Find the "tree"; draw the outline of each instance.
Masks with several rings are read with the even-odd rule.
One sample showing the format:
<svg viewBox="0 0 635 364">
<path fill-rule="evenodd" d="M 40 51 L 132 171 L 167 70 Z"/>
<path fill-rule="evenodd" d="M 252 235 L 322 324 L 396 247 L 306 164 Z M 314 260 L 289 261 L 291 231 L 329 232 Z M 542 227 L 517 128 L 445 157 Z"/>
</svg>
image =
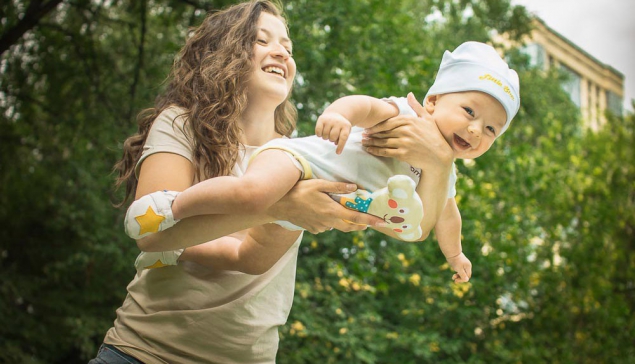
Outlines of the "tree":
<svg viewBox="0 0 635 364">
<path fill-rule="evenodd" d="M 635 263 L 633 256 L 634 197 L 633 193 L 634 115 L 609 118 L 610 127 L 595 134 L 582 129 L 577 110 L 559 87 L 560 74 L 532 70 L 520 53 L 509 49 L 510 62 L 520 71 L 522 107 L 512 126 L 489 153 L 475 161 L 458 162 L 460 207 L 464 218 L 463 247 L 475 266 L 472 282 L 456 286 L 433 237 L 424 243 L 406 244 L 372 233 L 305 235 L 298 264 L 296 295 L 288 324 L 281 328 L 280 363 L 327 362 L 377 363 L 602 362 L 627 362 L 632 355 Z M 0 4 L 3 17 L 0 45 L 8 43 L 0 62 L 0 221 L 6 221 L 0 236 L 0 362 L 84 363 L 94 355 L 121 302 L 134 271 L 132 264 L 138 250 L 121 229 L 123 211 L 110 205 L 121 195 L 113 194 L 111 168 L 121 153 L 121 141 L 135 129 L 135 114 L 152 103 L 189 28 L 202 20 L 206 9 L 217 9 L 235 1 L 150 0 L 138 1 L 62 1 L 18 37 L 8 42 L 10 30 L 33 14 L 26 10 L 52 5 L 53 1 L 13 1 Z M 523 8 L 511 7 L 508 0 L 401 0 L 325 1 L 285 0 L 299 73 L 293 96 L 300 112 L 300 135 L 313 134 L 314 122 L 327 103 L 343 95 L 357 93 L 382 97 L 413 92 L 421 99 L 432 82 L 443 52 L 468 39 L 487 41 L 492 33 L 506 33 L 517 39 L 530 23 Z"/>
<path fill-rule="evenodd" d="M 123 301 L 126 283 L 135 271 L 130 264 L 138 252 L 134 243 L 122 234 L 122 211 L 113 208 L 112 167 L 121 153 L 121 143 L 135 128 L 135 113 L 150 104 L 161 81 L 165 76 L 189 26 L 204 16 L 205 12 L 180 1 L 104 2 L 77 1 L 61 3 L 39 21 L 2 55 L 0 82 L 0 205 L 0 218 L 8 223 L 0 234 L 0 311 L 1 321 L 0 362 L 84 362 L 96 352 L 97 345 L 113 321 L 115 308 Z M 23 20 L 29 17 L 29 10 L 44 2 L 36 1 L 26 2 L 15 1 L 2 3 L 2 12 Z M 0 39 L 6 40 L 13 26 L 8 19 Z"/>
</svg>

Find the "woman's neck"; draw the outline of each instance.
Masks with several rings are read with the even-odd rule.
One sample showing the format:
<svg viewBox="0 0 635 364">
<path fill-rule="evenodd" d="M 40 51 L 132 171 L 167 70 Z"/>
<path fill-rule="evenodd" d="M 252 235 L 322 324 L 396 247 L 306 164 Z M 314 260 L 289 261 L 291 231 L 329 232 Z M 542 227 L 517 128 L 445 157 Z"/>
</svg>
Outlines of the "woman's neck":
<svg viewBox="0 0 635 364">
<path fill-rule="evenodd" d="M 275 120 L 274 115 L 275 109 L 271 110 L 267 110 L 252 108 L 247 108 L 240 119 L 239 124 L 243 132 L 243 137 L 241 141 L 243 144 L 253 146 L 260 146 L 273 139 L 282 136 L 275 131 Z"/>
</svg>

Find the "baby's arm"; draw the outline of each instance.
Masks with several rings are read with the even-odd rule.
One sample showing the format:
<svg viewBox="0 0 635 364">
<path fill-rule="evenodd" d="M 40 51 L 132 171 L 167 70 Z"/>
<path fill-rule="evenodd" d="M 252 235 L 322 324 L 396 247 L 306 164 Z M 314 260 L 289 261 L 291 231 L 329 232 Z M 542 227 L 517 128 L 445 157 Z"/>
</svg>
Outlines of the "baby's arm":
<svg viewBox="0 0 635 364">
<path fill-rule="evenodd" d="M 337 145 L 336 154 L 341 153 L 350 134 L 351 126 L 357 126 L 367 128 L 374 126 L 380 122 L 400 114 L 398 108 L 391 103 L 370 96 L 360 95 L 353 95 L 340 98 L 327 107 L 317 121 L 315 132 L 317 136 L 330 141 Z"/>
<path fill-rule="evenodd" d="M 266 272 L 284 255 L 297 239 L 300 233 L 299 231 L 290 231 L 274 224 L 268 224 L 250 229 L 242 238 L 236 234 L 218 239 L 210 242 L 191 247 L 185 250 L 179 259 L 181 261 L 189 261 L 218 270 L 225 270 L 238 271 L 248 274 L 258 275 Z"/>
<path fill-rule="evenodd" d="M 458 207 L 454 198 L 449 198 L 445 207 L 442 212 L 440 217 L 435 226 L 435 231 L 438 241 L 439 246 L 451 267 L 456 272 L 452 278 L 455 283 L 466 282 L 471 278 L 472 270 L 472 265 L 468 258 L 462 253 L 461 238 L 461 227 L 462 223 L 460 213 Z"/>
</svg>

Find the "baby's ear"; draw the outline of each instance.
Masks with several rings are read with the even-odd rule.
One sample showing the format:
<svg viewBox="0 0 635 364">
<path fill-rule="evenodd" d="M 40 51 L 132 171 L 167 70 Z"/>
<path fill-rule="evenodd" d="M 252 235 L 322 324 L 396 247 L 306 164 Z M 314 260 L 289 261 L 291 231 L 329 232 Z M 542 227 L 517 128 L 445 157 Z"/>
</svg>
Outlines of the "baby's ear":
<svg viewBox="0 0 635 364">
<path fill-rule="evenodd" d="M 424 101 L 424 106 L 427 112 L 431 114 L 434 112 L 434 109 L 439 98 L 439 95 L 429 95 Z"/>
</svg>

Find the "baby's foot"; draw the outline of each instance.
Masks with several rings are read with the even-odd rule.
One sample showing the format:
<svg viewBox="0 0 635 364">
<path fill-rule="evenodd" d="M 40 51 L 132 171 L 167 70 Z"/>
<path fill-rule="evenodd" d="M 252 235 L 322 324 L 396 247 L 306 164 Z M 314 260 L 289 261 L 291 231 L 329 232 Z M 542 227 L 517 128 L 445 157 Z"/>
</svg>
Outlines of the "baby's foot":
<svg viewBox="0 0 635 364">
<path fill-rule="evenodd" d="M 147 269 L 159 268 L 172 265 L 177 265 L 178 259 L 184 250 L 185 249 L 178 249 L 178 250 L 159 252 L 141 252 L 138 256 L 135 262 L 135 267 L 138 272 Z"/>
<path fill-rule="evenodd" d="M 126 234 L 136 240 L 157 232 L 165 230 L 175 225 L 180 220 L 175 220 L 173 216 L 171 207 L 174 200 L 179 193 L 174 191 L 159 191 L 146 195 L 133 202 L 127 211 L 124 223 Z"/>
</svg>

